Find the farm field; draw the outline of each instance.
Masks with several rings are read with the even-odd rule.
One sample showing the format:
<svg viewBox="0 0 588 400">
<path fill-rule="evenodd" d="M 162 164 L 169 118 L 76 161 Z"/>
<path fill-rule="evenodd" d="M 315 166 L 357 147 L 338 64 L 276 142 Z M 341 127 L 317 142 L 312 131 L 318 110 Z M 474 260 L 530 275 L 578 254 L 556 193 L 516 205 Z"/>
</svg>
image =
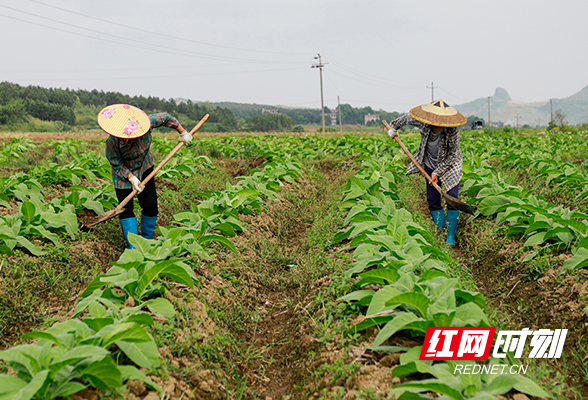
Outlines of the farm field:
<svg viewBox="0 0 588 400">
<path fill-rule="evenodd" d="M 462 132 L 461 146 L 465 161 L 460 199 L 478 207 L 476 216 L 461 215 L 456 248 L 448 247 L 428 216 L 423 178 L 403 175 L 409 159 L 385 135 L 234 134 L 205 134 L 180 151 L 156 176 L 160 211 L 155 240 L 131 237 L 135 250 L 126 250 L 118 222 L 112 219 L 91 229 L 80 228 L 85 222 L 117 205 L 104 152 L 104 135 L 30 134 L 0 134 L 0 348 L 0 398 L 145 399 L 320 399 L 444 398 L 449 399 L 580 399 L 588 394 L 588 280 L 588 172 L 586 133 L 549 134 Z M 455 375 L 455 364 L 473 365 L 472 361 L 418 361 L 427 326 L 492 327 L 502 330 L 569 329 L 561 359 L 491 359 L 490 364 L 523 364 L 529 367 L 525 374 Z M 174 135 L 154 135 L 153 152 L 157 163 L 175 146 Z M 403 134 L 402 139 L 412 152 L 418 145 L 419 136 Z"/>
</svg>

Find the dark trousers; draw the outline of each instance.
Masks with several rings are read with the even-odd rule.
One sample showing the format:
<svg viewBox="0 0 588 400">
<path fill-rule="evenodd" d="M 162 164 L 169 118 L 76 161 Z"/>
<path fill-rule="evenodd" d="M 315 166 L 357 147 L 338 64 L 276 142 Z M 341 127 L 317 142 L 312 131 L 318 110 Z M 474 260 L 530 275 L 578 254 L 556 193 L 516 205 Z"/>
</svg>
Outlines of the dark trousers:
<svg viewBox="0 0 588 400">
<path fill-rule="evenodd" d="M 149 217 L 153 217 L 158 215 L 158 209 L 157 196 L 154 177 L 145 185 L 145 186 L 142 192 L 137 195 L 140 206 L 142 210 L 142 214 Z M 133 209 L 134 209 L 134 203 L 131 199 L 127 204 L 123 213 L 119 217 L 120 219 L 131 218 L 135 216 Z M 134 189 L 115 189 L 119 203 L 123 201 Z M 152 167 L 146 170 L 141 178 L 141 181 L 149 175 L 153 169 Z"/>
<path fill-rule="evenodd" d="M 428 205 L 430 211 L 441 210 L 443 209 L 441 199 L 441 195 L 427 180 L 426 184 L 427 198 Z M 451 189 L 446 193 L 457 199 L 459 199 L 459 184 Z M 425 171 L 430 175 L 433 171 L 430 167 L 424 166 Z M 447 203 L 447 210 L 455 210 L 457 209 Z"/>
</svg>

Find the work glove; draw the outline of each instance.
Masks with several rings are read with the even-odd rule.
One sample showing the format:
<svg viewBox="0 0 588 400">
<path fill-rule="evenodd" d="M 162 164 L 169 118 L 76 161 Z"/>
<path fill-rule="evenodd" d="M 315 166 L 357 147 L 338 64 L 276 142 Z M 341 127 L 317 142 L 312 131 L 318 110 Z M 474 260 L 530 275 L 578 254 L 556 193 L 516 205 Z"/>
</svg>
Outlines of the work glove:
<svg viewBox="0 0 588 400">
<path fill-rule="evenodd" d="M 179 136 L 179 141 L 185 143 L 183 144 L 189 145 L 191 142 L 193 138 L 191 134 L 188 131 L 184 130 Z"/>
<path fill-rule="evenodd" d="M 141 185 L 141 181 L 136 177 L 134 175 L 130 177 L 129 180 L 133 188 L 133 189 L 137 191 L 137 193 L 141 193 L 143 191 L 144 187 L 144 186 Z"/>
<path fill-rule="evenodd" d="M 399 136 L 398 131 L 394 128 L 392 128 L 388 130 L 388 134 L 390 138 L 398 137 Z"/>
</svg>

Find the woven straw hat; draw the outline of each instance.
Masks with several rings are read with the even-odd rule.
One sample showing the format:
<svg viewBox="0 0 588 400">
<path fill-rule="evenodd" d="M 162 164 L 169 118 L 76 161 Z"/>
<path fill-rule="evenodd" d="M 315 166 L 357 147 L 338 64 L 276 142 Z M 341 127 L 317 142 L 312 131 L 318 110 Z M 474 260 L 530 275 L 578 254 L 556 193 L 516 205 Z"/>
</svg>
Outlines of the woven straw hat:
<svg viewBox="0 0 588 400">
<path fill-rule="evenodd" d="M 416 107 L 410 110 L 410 114 L 414 119 L 427 124 L 442 127 L 457 127 L 466 124 L 467 120 L 463 115 L 443 101 L 439 99 L 428 104 L 424 104 Z"/>
<path fill-rule="evenodd" d="M 142 136 L 150 130 L 151 125 L 149 116 L 144 112 L 138 108 L 127 104 L 115 104 L 106 107 L 100 111 L 97 118 L 99 126 L 107 133 L 112 136 L 125 139 L 134 139 Z"/>
</svg>

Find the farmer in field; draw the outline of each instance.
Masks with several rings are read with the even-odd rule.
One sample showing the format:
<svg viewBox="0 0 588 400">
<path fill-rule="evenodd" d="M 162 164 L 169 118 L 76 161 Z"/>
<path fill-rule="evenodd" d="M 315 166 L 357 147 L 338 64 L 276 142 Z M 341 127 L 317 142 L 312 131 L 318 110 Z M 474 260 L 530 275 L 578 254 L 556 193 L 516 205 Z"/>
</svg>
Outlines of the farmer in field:
<svg viewBox="0 0 588 400">
<path fill-rule="evenodd" d="M 154 162 L 150 147 L 152 139 L 152 128 L 165 127 L 176 129 L 179 134 L 179 141 L 189 144 L 193 137 L 181 126 L 178 120 L 166 113 L 159 113 L 148 115 L 138 108 L 125 104 L 116 104 L 105 108 L 98 114 L 98 123 L 103 130 L 110 135 L 106 141 L 106 156 L 111 165 L 112 177 L 118 201 L 122 202 L 133 190 L 137 191 L 139 204 L 142 210 L 141 217 L 141 236 L 152 240 L 158 213 L 157 195 L 154 179 L 151 179 L 144 187 L 141 183 L 153 170 Z M 124 237 L 127 243 L 127 248 L 133 248 L 128 241 L 128 233 L 138 234 L 138 222 L 133 210 L 133 201 L 129 201 L 124 211 L 119 217 Z"/>
<path fill-rule="evenodd" d="M 405 114 L 390 123 L 391 128 L 387 134 L 392 138 L 398 135 L 398 130 L 407 125 L 416 126 L 421 132 L 421 143 L 414 156 L 417 161 L 431 177 L 431 181 L 426 184 L 427 199 L 432 218 L 440 231 L 445 231 L 447 218 L 447 243 L 454 247 L 459 214 L 459 210 L 447 203 L 447 217 L 441 204 L 441 195 L 430 183 L 442 184 L 449 195 L 458 199 L 459 185 L 462 175 L 462 156 L 460 148 L 460 137 L 457 127 L 465 124 L 467 120 L 463 115 L 442 100 L 436 100 L 431 103 L 418 106 L 410 110 L 409 114 Z M 407 171 L 407 175 L 419 172 L 417 168 L 412 162 Z"/>
</svg>

